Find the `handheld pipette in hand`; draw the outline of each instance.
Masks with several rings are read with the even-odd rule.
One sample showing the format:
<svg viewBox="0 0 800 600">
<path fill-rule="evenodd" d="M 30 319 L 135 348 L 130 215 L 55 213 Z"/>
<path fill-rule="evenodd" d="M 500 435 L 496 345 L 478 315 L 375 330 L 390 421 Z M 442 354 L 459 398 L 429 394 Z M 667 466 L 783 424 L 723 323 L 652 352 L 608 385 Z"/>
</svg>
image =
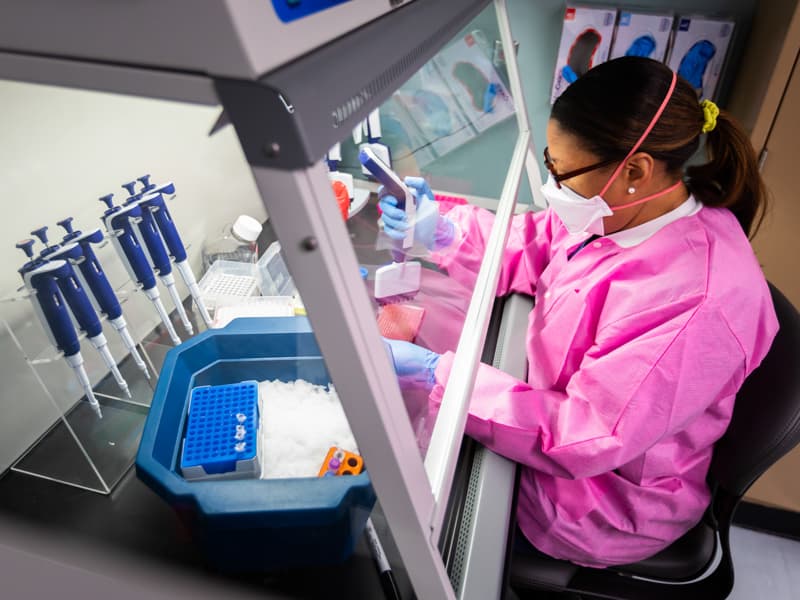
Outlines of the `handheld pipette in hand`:
<svg viewBox="0 0 800 600">
<path fill-rule="evenodd" d="M 414 241 L 415 197 L 395 172 L 373 152 L 371 148 L 364 146 L 359 153 L 360 162 L 383 186 L 382 195 L 392 195 L 398 202 L 397 207 L 405 212 L 410 225 L 404 238 L 396 241 L 392 252 L 393 262 L 376 270 L 374 281 L 374 296 L 381 304 L 414 297 L 420 288 L 421 276 L 421 266 L 419 262 L 406 261 L 406 249 L 411 247 Z"/>
<path fill-rule="evenodd" d="M 146 378 L 150 379 L 150 374 L 146 365 L 138 351 L 135 343 L 130 333 L 118 299 L 96 255 L 92 246 L 101 243 L 104 238 L 102 232 L 99 228 L 86 232 L 78 230 L 73 230 L 72 224 L 73 218 L 69 217 L 56 223 L 67 231 L 63 238 L 62 245 L 70 243 L 77 244 L 81 252 L 81 259 L 77 263 L 80 275 L 86 283 L 99 310 L 106 315 L 112 327 L 116 330 L 137 366 L 142 371 Z"/>
<path fill-rule="evenodd" d="M 173 343 L 178 346 L 181 342 L 169 317 L 161 301 L 154 274 L 135 233 L 131 219 L 138 219 L 141 215 L 142 210 L 138 203 L 122 207 L 112 205 L 113 194 L 109 194 L 98 199 L 107 205 L 107 209 L 101 218 L 105 226 L 113 245 L 126 268 L 132 280 L 140 286 L 147 297 L 153 304 Z"/>
<path fill-rule="evenodd" d="M 135 219 L 140 240 L 144 242 L 143 246 L 150 259 L 150 263 L 167 289 L 185 329 L 190 336 L 194 334 L 192 325 L 187 315 L 176 286 L 170 259 L 155 223 L 154 218 L 149 210 L 142 209 L 140 219 Z M 129 196 L 124 205 L 136 204 L 141 202 L 142 194 L 136 194 L 134 189 L 137 182 L 133 181 L 122 185 L 128 192 Z"/>
<path fill-rule="evenodd" d="M 144 208 L 149 209 L 153 216 L 178 270 L 188 288 L 206 326 L 210 328 L 212 321 L 203 299 L 195 277 L 187 259 L 185 248 L 167 207 L 164 195 L 171 195 L 175 193 L 175 185 L 171 182 L 157 186 L 151 183 L 149 174 L 138 178 L 144 187 L 140 204 Z"/>
<path fill-rule="evenodd" d="M 64 358 L 73 371 L 90 405 L 97 415 L 102 418 L 101 408 L 93 392 L 92 387 L 84 366 L 84 360 L 81 354 L 79 339 L 71 320 L 66 304 L 57 284 L 57 276 L 65 274 L 67 263 L 61 260 L 49 261 L 33 258 L 34 239 L 26 239 L 17 243 L 16 247 L 24 251 L 29 259 L 18 271 L 30 296 L 36 314 L 48 339 L 58 350 L 64 354 Z"/>
<path fill-rule="evenodd" d="M 120 388 L 127 397 L 131 397 L 128 384 L 121 374 L 117 365 L 109 349 L 107 340 L 103 332 L 102 325 L 93 307 L 85 288 L 74 271 L 73 264 L 82 261 L 82 254 L 79 246 L 74 243 L 69 243 L 63 246 L 57 245 L 49 246 L 46 234 L 48 227 L 44 226 L 30 233 L 40 239 L 45 246 L 39 255 L 46 261 L 62 261 L 66 264 L 56 272 L 56 282 L 66 302 L 80 329 L 86 333 L 88 339 L 98 352 Z"/>
</svg>

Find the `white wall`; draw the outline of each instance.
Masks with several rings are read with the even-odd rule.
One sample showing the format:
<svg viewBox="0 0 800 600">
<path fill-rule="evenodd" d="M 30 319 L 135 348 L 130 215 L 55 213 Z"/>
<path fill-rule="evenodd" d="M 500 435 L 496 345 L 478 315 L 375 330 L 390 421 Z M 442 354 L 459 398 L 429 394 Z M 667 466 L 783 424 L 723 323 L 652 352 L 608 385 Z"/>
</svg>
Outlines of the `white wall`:
<svg viewBox="0 0 800 600">
<path fill-rule="evenodd" d="M 208 133 L 220 109 L 44 86 L 0 81 L 0 293 L 0 297 L 12 296 L 21 283 L 17 270 L 25 258 L 13 245 L 40 225 L 50 225 L 51 239 L 60 240 L 62 231 L 54 222 L 73 215 L 76 228 L 86 230 L 99 227 L 103 206 L 97 198 L 114 191 L 117 203 L 127 196 L 119 185 L 149 172 L 155 182 L 175 181 L 178 195 L 169 205 L 199 279 L 200 271 L 200 250 L 204 239 L 244 212 L 263 221 L 265 213 L 249 169 L 231 126 L 210 138 Z M 30 356 L 39 356 L 47 347 L 28 301 L 0 302 L 0 472 L 7 467 L 57 418 L 58 412 L 39 390 L 34 377 L 2 323 L 7 320 Z M 58 361 L 39 370 L 62 406 L 69 406 L 80 395 L 68 368 Z M 139 293 L 123 307 L 136 334 L 143 337 L 159 320 Z M 110 245 L 97 253 L 113 283 L 122 285 L 127 277 Z M 83 353 L 94 381 L 104 373 L 89 344 L 83 342 Z M 111 328 L 106 325 L 106 334 L 118 361 L 124 352 Z M 170 306 L 162 288 L 165 305 Z"/>
</svg>

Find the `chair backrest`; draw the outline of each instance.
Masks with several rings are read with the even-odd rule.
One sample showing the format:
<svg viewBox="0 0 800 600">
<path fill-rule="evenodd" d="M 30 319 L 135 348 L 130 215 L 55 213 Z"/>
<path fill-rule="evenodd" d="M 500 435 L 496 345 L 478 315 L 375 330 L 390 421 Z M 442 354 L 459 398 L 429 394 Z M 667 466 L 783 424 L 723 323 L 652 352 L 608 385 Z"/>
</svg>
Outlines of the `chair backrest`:
<svg viewBox="0 0 800 600">
<path fill-rule="evenodd" d="M 759 367 L 750 374 L 737 395 L 731 422 L 725 434 L 716 444 L 709 474 L 709 481 L 714 489 L 715 484 L 737 500 L 763 472 L 800 442 L 800 314 L 778 289 L 769 284 L 780 328 L 769 351 Z"/>
</svg>

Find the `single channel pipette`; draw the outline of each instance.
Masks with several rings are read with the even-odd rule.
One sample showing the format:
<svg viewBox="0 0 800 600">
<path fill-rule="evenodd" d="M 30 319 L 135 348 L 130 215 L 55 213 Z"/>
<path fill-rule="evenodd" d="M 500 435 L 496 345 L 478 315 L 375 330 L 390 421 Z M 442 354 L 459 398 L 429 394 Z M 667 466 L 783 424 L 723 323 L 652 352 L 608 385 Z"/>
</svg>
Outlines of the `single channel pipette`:
<svg viewBox="0 0 800 600">
<path fill-rule="evenodd" d="M 73 218 L 69 217 L 56 223 L 67 231 L 62 242 L 63 246 L 70 243 L 77 244 L 81 252 L 81 258 L 77 263 L 79 272 L 91 292 L 99 310 L 106 315 L 112 327 L 116 330 L 137 366 L 142 371 L 146 378 L 150 380 L 150 373 L 136 346 L 135 342 L 130 333 L 119 301 L 96 255 L 92 246 L 101 243 L 104 238 L 102 231 L 98 228 L 84 233 L 79 230 L 73 230 L 72 224 Z"/>
<path fill-rule="evenodd" d="M 175 185 L 171 182 L 159 186 L 149 183 L 150 175 L 145 175 L 139 178 L 144 187 L 143 196 L 139 204 L 144 208 L 149 209 L 153 215 L 159 229 L 178 270 L 187 286 L 207 327 L 211 327 L 211 318 L 202 298 L 198 284 L 187 259 L 186 251 L 166 204 L 163 194 L 175 194 Z"/>
<path fill-rule="evenodd" d="M 122 207 L 112 205 L 113 194 L 109 194 L 100 198 L 108 207 L 101 218 L 112 242 L 133 281 L 137 282 L 156 309 L 173 343 L 178 346 L 181 342 L 169 317 L 161 301 L 154 274 L 147 260 L 133 228 L 132 219 L 140 218 L 142 210 L 138 203 Z"/>
<path fill-rule="evenodd" d="M 99 403 L 94 395 L 90 381 L 85 369 L 77 333 L 72 323 L 67 306 L 57 284 L 57 277 L 65 271 L 67 263 L 63 261 L 48 261 L 33 258 L 34 239 L 26 239 L 17 243 L 16 247 L 24 251 L 29 259 L 18 271 L 21 276 L 43 330 L 52 344 L 64 354 L 64 358 L 73 371 L 92 408 L 101 419 L 102 413 Z"/>
<path fill-rule="evenodd" d="M 66 302 L 80 329 L 86 333 L 88 339 L 98 352 L 120 388 L 128 398 L 132 397 L 127 383 L 121 374 L 117 365 L 109 349 L 107 340 L 103 332 L 102 325 L 93 307 L 86 290 L 76 274 L 72 265 L 82 260 L 82 254 L 79 246 L 72 242 L 64 246 L 54 245 L 49 247 L 46 233 L 48 228 L 44 226 L 31 232 L 40 239 L 46 247 L 40 254 L 43 260 L 65 262 L 64 266 L 58 269 L 55 273 L 57 284 Z"/>
<path fill-rule="evenodd" d="M 143 245 L 151 263 L 172 299 L 176 309 L 185 329 L 190 336 L 194 334 L 192 325 L 187 315 L 177 289 L 171 265 L 171 261 L 154 220 L 153 216 L 149 210 L 141 210 L 141 219 L 136 223 L 140 240 L 144 242 Z M 129 196 L 124 205 L 138 204 L 143 196 L 134 192 L 136 181 L 121 185 L 129 192 Z"/>
</svg>

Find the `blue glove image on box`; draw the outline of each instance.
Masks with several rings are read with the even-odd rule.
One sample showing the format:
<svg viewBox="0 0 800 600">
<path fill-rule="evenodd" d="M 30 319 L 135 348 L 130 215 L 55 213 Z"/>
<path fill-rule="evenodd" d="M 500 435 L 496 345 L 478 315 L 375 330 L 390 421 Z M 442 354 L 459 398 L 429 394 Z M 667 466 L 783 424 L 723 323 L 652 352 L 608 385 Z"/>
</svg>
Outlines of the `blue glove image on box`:
<svg viewBox="0 0 800 600">
<path fill-rule="evenodd" d="M 497 95 L 497 84 L 491 82 L 487 87 L 484 95 L 484 99 L 483 112 L 489 113 L 493 111 L 494 107 L 494 102 Z"/>
<path fill-rule="evenodd" d="M 566 81 L 570 84 L 574 83 L 578 79 L 578 75 L 575 72 L 569 65 L 565 65 L 562 69 L 562 75 Z"/>
<path fill-rule="evenodd" d="M 633 41 L 625 54 L 627 56 L 646 57 L 650 57 L 656 47 L 656 42 L 652 35 L 648 34 L 641 35 Z"/>
<path fill-rule="evenodd" d="M 704 39 L 695 43 L 684 56 L 681 61 L 678 70 L 678 74 L 683 77 L 701 94 L 703 85 L 703 79 L 708 64 L 716 53 L 716 47 L 709 41 Z"/>
<path fill-rule="evenodd" d="M 435 136 L 445 136 L 452 133 L 453 125 L 451 115 L 446 103 L 438 94 L 430 91 L 421 89 L 415 91 L 412 97 L 412 102 L 425 114 L 425 119 L 421 126 Z"/>
</svg>

